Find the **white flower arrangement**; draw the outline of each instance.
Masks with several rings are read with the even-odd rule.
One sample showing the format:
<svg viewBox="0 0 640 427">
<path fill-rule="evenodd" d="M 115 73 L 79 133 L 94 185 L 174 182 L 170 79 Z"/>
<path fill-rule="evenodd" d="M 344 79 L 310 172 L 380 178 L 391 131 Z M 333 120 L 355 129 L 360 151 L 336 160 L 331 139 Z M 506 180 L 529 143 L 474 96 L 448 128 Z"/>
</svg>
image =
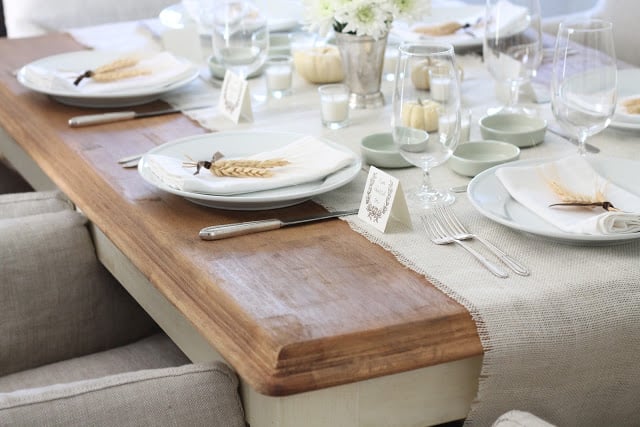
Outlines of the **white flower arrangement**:
<svg viewBox="0 0 640 427">
<path fill-rule="evenodd" d="M 388 32 L 394 19 L 418 19 L 426 15 L 430 9 L 431 0 L 303 0 L 305 7 L 305 20 L 310 31 L 317 31 L 324 35 L 333 27 L 336 32 L 349 33 L 357 35 L 367 35 L 378 39 Z"/>
</svg>

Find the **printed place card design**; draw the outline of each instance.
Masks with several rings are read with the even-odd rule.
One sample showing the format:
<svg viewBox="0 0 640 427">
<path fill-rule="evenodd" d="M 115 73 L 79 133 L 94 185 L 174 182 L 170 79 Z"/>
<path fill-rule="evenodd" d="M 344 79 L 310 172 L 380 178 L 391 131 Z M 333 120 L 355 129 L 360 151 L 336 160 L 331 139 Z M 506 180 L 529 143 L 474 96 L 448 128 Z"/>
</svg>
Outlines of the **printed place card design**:
<svg viewBox="0 0 640 427">
<path fill-rule="evenodd" d="M 402 223 L 410 225 L 411 223 L 410 216 L 402 188 L 398 179 L 372 166 L 371 165 L 369 172 L 359 210 L 358 217 L 378 230 L 384 233 L 386 230 L 391 218 Z"/>
<path fill-rule="evenodd" d="M 248 121 L 253 121 L 253 117 L 251 104 L 251 100 L 248 81 L 227 69 L 223 82 L 218 107 L 222 114 L 228 117 L 237 125 L 242 117 Z"/>
</svg>

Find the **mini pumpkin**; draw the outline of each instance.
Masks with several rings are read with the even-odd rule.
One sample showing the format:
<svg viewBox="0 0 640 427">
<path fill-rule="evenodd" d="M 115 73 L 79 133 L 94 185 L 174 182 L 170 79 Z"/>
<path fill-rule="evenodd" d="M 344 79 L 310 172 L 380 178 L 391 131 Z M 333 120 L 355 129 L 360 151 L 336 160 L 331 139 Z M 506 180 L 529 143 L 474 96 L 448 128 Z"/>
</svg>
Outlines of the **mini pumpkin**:
<svg viewBox="0 0 640 427">
<path fill-rule="evenodd" d="M 344 79 L 344 75 L 341 56 L 336 46 L 324 46 L 294 51 L 293 56 L 296 71 L 308 82 L 320 84 L 340 82 Z"/>
<path fill-rule="evenodd" d="M 430 89 L 430 78 L 429 74 L 431 70 L 441 65 L 436 61 L 424 60 L 419 62 L 412 68 L 411 73 L 411 79 L 413 84 L 417 89 L 428 90 Z M 458 74 L 461 82 L 465 74 L 461 66 L 457 65 Z"/>
<path fill-rule="evenodd" d="M 438 130 L 439 114 L 440 104 L 434 101 L 428 100 L 418 100 L 403 103 L 401 114 L 402 125 L 407 127 L 424 130 L 428 132 L 433 132 Z"/>
</svg>

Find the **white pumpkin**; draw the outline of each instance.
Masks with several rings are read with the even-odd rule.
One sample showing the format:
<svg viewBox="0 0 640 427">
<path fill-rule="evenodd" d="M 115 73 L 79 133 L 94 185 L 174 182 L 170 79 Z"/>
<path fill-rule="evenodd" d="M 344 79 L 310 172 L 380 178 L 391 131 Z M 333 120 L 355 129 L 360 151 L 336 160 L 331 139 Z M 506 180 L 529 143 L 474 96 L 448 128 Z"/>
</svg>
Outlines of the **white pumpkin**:
<svg viewBox="0 0 640 427">
<path fill-rule="evenodd" d="M 438 66 L 439 66 L 438 62 L 433 62 L 428 60 L 424 60 L 419 62 L 412 68 L 411 73 L 411 79 L 413 84 L 417 89 L 428 90 L 430 89 L 430 78 L 429 74 L 430 70 Z M 462 67 L 457 64 L 457 68 L 460 81 L 462 81 L 464 74 Z"/>
<path fill-rule="evenodd" d="M 402 125 L 407 127 L 424 130 L 428 132 L 433 132 L 438 130 L 440 104 L 434 101 L 428 100 L 424 101 L 418 100 L 406 102 L 402 105 L 401 115 Z"/>
<path fill-rule="evenodd" d="M 293 53 L 294 65 L 297 72 L 308 82 L 320 84 L 340 82 L 344 79 L 344 75 L 341 56 L 336 46 L 323 46 L 297 50 Z"/>
</svg>

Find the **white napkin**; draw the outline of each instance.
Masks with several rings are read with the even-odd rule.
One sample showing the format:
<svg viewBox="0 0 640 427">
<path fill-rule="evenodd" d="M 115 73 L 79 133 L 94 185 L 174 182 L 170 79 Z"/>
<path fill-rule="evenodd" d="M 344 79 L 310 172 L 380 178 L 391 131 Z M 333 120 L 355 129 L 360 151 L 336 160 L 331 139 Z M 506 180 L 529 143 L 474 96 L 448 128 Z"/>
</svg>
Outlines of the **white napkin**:
<svg viewBox="0 0 640 427">
<path fill-rule="evenodd" d="M 107 82 L 97 82 L 90 78 L 83 79 L 79 85 L 75 86 L 73 82 L 77 76 L 83 73 L 87 69 L 79 69 L 74 71 L 66 70 L 57 70 L 36 65 L 29 65 L 24 68 L 24 74 L 27 79 L 43 89 L 51 89 L 64 90 L 86 94 L 107 94 L 120 93 L 132 90 L 150 89 L 156 87 L 167 86 L 185 78 L 193 72 L 193 65 L 186 61 L 181 61 L 168 52 L 161 52 L 141 59 L 135 67 L 150 70 L 151 74 L 144 75 Z"/>
<path fill-rule="evenodd" d="M 633 194 L 619 187 L 598 174 L 583 156 L 571 156 L 562 159 L 534 166 L 506 167 L 498 169 L 496 175 L 514 199 L 534 212 L 538 215 L 565 232 L 595 235 L 634 233 L 640 232 L 640 197 Z M 548 181 L 554 181 L 573 193 L 592 196 L 598 188 L 604 195 L 605 199 L 623 212 L 606 211 L 600 207 L 589 208 L 585 207 L 549 207 L 550 204 L 563 202 L 548 185 Z"/>
<path fill-rule="evenodd" d="M 273 169 L 273 176 L 264 178 L 242 177 L 218 177 L 212 174 L 206 169 L 202 169 L 198 175 L 193 175 L 195 168 L 186 168 L 182 166 L 183 159 L 160 155 L 151 154 L 146 157 L 150 170 L 157 178 L 170 187 L 187 192 L 216 195 L 233 195 L 261 191 L 295 185 L 319 180 L 353 163 L 356 159 L 355 154 L 337 149 L 311 136 L 305 136 L 283 147 L 267 152 L 263 152 L 245 157 L 249 159 L 262 160 L 277 158 L 287 159 L 291 164 Z"/>
</svg>

